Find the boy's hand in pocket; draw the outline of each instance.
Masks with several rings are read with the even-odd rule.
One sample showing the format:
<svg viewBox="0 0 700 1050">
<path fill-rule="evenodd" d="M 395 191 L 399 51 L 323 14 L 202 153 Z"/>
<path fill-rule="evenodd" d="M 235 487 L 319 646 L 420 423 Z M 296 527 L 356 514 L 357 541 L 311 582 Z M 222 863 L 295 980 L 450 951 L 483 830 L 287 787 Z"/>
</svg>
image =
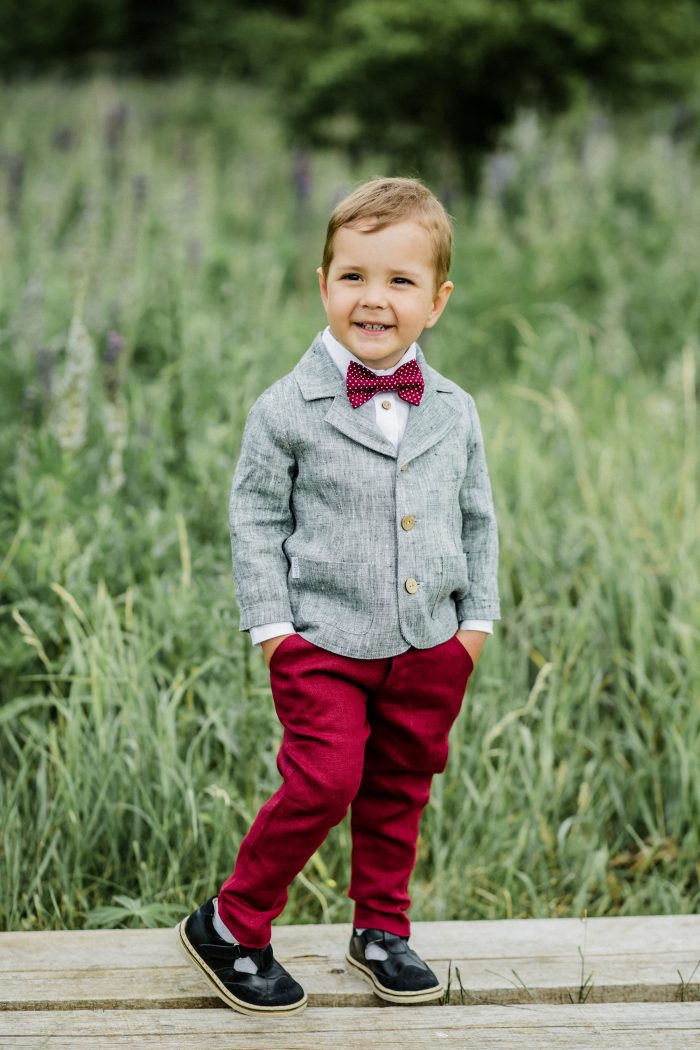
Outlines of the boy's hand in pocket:
<svg viewBox="0 0 700 1050">
<path fill-rule="evenodd" d="M 261 646 L 266 665 L 269 669 L 271 659 L 274 652 L 284 639 L 290 636 L 290 634 L 284 634 L 282 635 L 276 636 L 261 642 Z"/>
<path fill-rule="evenodd" d="M 488 636 L 486 632 L 466 630 L 458 630 L 455 635 L 467 651 L 475 668 L 484 644 Z"/>
</svg>

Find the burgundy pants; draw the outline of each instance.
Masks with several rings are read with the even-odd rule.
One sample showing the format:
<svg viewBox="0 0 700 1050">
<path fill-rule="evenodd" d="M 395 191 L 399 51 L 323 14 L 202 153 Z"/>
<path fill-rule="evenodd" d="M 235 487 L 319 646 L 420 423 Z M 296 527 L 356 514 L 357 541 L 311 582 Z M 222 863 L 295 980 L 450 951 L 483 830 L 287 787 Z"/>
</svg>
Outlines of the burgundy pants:
<svg viewBox="0 0 700 1050">
<path fill-rule="evenodd" d="M 271 686 L 276 712 L 285 730 L 276 762 L 284 784 L 262 807 L 240 846 L 234 871 L 219 890 L 219 912 L 224 922 L 243 946 L 263 947 L 270 942 L 272 920 L 281 913 L 287 901 L 287 887 L 351 805 L 352 858 L 349 897 L 355 901 L 354 926 L 379 928 L 405 937 L 410 934 L 408 882 L 414 865 L 420 815 L 429 798 L 432 775 L 443 771 L 447 760 L 449 731 L 459 711 L 472 667 L 471 657 L 456 636 L 428 650 L 412 649 L 392 658 L 356 659 L 331 653 L 295 634 L 285 639 L 273 653 L 270 666 Z"/>
</svg>

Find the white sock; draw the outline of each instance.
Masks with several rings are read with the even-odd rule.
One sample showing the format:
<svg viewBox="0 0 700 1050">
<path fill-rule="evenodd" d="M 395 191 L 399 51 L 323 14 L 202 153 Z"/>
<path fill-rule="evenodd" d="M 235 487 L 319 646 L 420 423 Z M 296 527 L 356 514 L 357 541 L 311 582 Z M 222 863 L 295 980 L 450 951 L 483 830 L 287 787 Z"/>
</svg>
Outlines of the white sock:
<svg viewBox="0 0 700 1050">
<path fill-rule="evenodd" d="M 219 914 L 218 905 L 218 897 L 216 897 L 213 902 L 214 906 L 213 927 L 220 937 L 228 943 L 235 944 L 240 943 L 225 925 Z"/>
<path fill-rule="evenodd" d="M 378 944 L 371 944 L 365 947 L 365 959 L 374 959 L 378 961 L 382 961 L 388 958 L 388 954 L 385 949 L 381 948 Z M 362 934 L 366 928 L 356 928 L 357 934 Z"/>
<path fill-rule="evenodd" d="M 218 909 L 218 897 L 214 899 L 214 915 L 212 921 L 214 929 L 219 936 L 228 943 L 235 944 L 240 943 L 225 925 L 220 917 Z M 248 957 L 236 959 L 234 963 L 234 969 L 245 972 L 256 973 L 258 968 L 252 958 Z"/>
</svg>

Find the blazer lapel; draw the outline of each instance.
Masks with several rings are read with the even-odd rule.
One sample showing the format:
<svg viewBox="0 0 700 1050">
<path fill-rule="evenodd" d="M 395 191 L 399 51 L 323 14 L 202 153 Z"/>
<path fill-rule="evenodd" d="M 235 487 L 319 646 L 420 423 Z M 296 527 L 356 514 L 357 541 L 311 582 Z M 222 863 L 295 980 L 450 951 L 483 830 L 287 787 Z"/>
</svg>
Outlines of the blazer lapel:
<svg viewBox="0 0 700 1050">
<path fill-rule="evenodd" d="M 325 417 L 326 421 L 348 437 L 373 450 L 393 458 L 397 457 L 397 452 L 391 442 L 386 439 L 377 426 L 374 403 L 370 401 L 355 409 L 351 405 L 344 388 L 341 393 L 337 395 Z"/>
<path fill-rule="evenodd" d="M 392 444 L 383 436 L 376 423 L 374 404 L 370 400 L 355 410 L 350 403 L 342 377 L 336 365 L 326 350 L 319 336 L 293 369 L 304 399 L 334 398 L 324 419 L 331 425 L 351 439 L 382 454 L 395 458 L 397 453 Z"/>
<path fill-rule="evenodd" d="M 458 411 L 451 384 L 428 365 L 421 349 L 417 348 L 417 360 L 423 373 L 425 384 L 424 393 L 419 406 L 411 406 L 405 432 L 397 453 L 392 444 L 382 434 L 377 425 L 374 405 L 371 400 L 356 409 L 350 404 L 340 372 L 318 336 L 293 370 L 304 399 L 334 398 L 324 419 L 349 438 L 379 453 L 407 462 L 422 454 L 445 436 L 458 419 Z"/>
<path fill-rule="evenodd" d="M 411 407 L 405 432 L 398 451 L 398 455 L 402 462 L 407 462 L 421 455 L 434 444 L 441 440 L 456 423 L 459 413 L 451 384 L 427 364 L 422 350 L 418 346 L 417 359 L 423 373 L 425 384 L 424 394 L 419 405 Z"/>
</svg>

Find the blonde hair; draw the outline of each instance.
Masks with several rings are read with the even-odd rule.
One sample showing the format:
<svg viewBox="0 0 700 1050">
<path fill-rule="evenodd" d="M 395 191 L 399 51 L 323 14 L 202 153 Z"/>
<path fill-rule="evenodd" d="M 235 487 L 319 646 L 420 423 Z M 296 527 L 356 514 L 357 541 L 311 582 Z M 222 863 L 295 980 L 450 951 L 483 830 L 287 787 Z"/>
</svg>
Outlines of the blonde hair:
<svg viewBox="0 0 700 1050">
<path fill-rule="evenodd" d="M 329 219 L 321 266 L 323 274 L 326 280 L 333 256 L 333 243 L 336 232 L 342 227 L 349 226 L 354 227 L 367 222 L 370 230 L 377 230 L 398 222 L 412 220 L 424 227 L 430 236 L 433 244 L 436 291 L 447 278 L 451 261 L 452 243 L 452 230 L 449 217 L 443 206 L 430 190 L 419 180 L 401 177 L 387 178 L 379 177 L 363 183 L 336 206 Z"/>
</svg>

